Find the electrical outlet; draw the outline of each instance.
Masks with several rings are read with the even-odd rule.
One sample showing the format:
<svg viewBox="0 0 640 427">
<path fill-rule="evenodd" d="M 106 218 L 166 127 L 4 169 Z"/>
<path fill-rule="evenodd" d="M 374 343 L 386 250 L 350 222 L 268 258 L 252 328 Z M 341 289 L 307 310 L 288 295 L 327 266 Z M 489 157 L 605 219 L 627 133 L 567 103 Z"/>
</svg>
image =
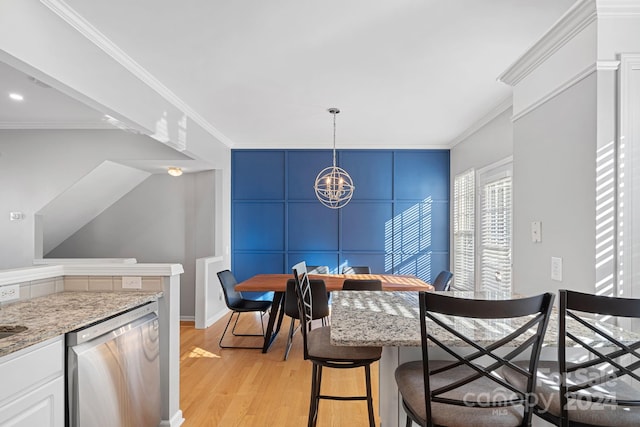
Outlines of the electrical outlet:
<svg viewBox="0 0 640 427">
<path fill-rule="evenodd" d="M 5 301 L 9 301 L 19 299 L 20 295 L 20 289 L 19 285 L 12 285 L 8 286 L 4 286 L 0 287 L 0 302 Z"/>
<path fill-rule="evenodd" d="M 562 281 L 563 267 L 562 258 L 560 257 L 551 257 L 551 279 L 557 281 Z"/>
<path fill-rule="evenodd" d="M 139 276 L 123 276 L 122 279 L 122 288 L 125 289 L 140 289 L 142 288 L 142 284 L 141 277 Z"/>
</svg>

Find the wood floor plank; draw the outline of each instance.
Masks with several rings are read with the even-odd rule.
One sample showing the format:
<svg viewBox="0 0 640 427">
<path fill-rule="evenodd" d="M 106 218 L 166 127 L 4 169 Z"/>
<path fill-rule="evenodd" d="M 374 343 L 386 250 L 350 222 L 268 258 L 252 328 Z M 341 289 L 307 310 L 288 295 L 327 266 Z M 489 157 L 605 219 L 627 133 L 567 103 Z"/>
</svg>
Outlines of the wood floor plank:
<svg viewBox="0 0 640 427">
<path fill-rule="evenodd" d="M 268 353 L 264 354 L 260 350 L 248 349 L 220 349 L 217 343 L 229 317 L 225 317 L 205 330 L 195 329 L 193 322 L 181 322 L 181 407 L 185 420 L 184 427 L 297 427 L 306 426 L 309 406 L 311 375 L 311 362 L 303 360 L 301 335 L 297 332 L 287 361 L 282 361 L 289 324 L 289 317 L 284 321 L 279 335 Z M 366 402 L 321 401 L 317 427 L 347 427 L 368 426 Z M 347 395 L 364 394 L 364 368 L 337 370 L 324 368 L 322 393 Z M 260 317 L 253 314 L 243 314 L 238 324 L 238 332 L 260 332 Z M 260 337 L 232 337 L 228 331 L 225 342 L 240 345 L 261 345 Z M 378 407 L 378 363 L 372 365 L 372 378 L 375 407 Z M 376 408 L 376 422 L 381 422 Z"/>
</svg>

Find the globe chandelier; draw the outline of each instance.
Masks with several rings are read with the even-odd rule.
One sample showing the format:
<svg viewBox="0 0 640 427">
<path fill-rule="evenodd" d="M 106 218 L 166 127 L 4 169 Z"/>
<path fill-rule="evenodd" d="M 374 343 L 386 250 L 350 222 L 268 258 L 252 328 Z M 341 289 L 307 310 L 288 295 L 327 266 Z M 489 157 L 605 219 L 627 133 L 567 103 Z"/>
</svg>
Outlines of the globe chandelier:
<svg viewBox="0 0 640 427">
<path fill-rule="evenodd" d="M 317 198 L 323 205 L 332 209 L 338 209 L 344 207 L 352 198 L 355 187 L 349 174 L 343 169 L 336 165 L 336 115 L 341 111 L 337 108 L 329 108 L 328 112 L 333 115 L 333 165 L 322 170 L 318 174 L 315 181 L 314 187 Z"/>
</svg>

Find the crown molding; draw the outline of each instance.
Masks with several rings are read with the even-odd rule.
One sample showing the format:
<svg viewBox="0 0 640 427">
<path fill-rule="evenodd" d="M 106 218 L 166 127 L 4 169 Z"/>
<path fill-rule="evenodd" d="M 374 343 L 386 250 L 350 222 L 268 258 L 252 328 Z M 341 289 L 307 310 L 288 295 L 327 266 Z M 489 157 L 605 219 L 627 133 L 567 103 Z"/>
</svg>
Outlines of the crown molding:
<svg viewBox="0 0 640 427">
<path fill-rule="evenodd" d="M 474 123 L 449 143 L 448 148 L 450 149 L 465 140 L 485 126 L 513 105 L 513 101 L 512 96 L 509 96 L 492 109 L 480 119 Z"/>
<path fill-rule="evenodd" d="M 512 65 L 498 77 L 498 81 L 514 86 L 518 83 L 583 30 L 597 19 L 596 0 L 582 0 L 577 3 L 568 10 L 539 40 Z"/>
<path fill-rule="evenodd" d="M 205 130 L 228 147 L 233 147 L 233 142 L 183 101 L 175 94 L 121 49 L 62 0 L 40 0 L 42 3 L 76 30 L 130 72 L 150 87 L 166 100 L 184 113 Z"/>
<path fill-rule="evenodd" d="M 544 104 L 551 99 L 557 96 L 589 76 L 598 70 L 597 65 L 594 63 L 575 75 L 570 79 L 566 81 L 549 92 L 545 95 L 541 96 L 538 100 L 529 105 L 525 108 L 519 111 L 512 116 L 512 123 Z"/>
</svg>

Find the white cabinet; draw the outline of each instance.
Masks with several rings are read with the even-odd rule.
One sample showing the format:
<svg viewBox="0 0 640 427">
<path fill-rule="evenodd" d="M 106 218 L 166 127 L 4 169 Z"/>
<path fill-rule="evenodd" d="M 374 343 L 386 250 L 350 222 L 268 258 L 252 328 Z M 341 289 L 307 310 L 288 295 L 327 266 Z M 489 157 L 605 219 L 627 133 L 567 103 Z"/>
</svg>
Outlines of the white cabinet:
<svg viewBox="0 0 640 427">
<path fill-rule="evenodd" d="M 64 427 L 65 420 L 64 355 L 64 337 L 62 336 L 38 344 L 0 358 L 0 417 L 0 427 Z"/>
</svg>

